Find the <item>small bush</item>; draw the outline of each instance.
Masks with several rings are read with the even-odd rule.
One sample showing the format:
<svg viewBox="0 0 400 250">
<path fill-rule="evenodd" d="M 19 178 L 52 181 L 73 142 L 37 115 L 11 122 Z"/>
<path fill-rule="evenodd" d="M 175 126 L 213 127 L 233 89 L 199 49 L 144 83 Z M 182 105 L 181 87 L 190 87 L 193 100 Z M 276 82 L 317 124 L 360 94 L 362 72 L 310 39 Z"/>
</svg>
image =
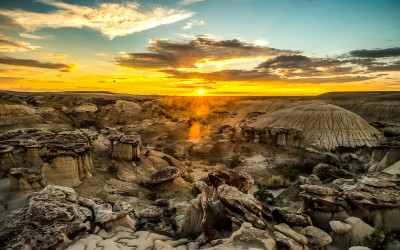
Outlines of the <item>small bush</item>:
<svg viewBox="0 0 400 250">
<path fill-rule="evenodd" d="M 360 174 L 358 174 L 353 177 L 353 182 L 357 183 L 360 178 L 361 180 L 362 175 Z"/>
<path fill-rule="evenodd" d="M 259 183 L 259 186 L 264 188 L 267 189 L 278 189 L 282 188 L 289 187 L 291 184 L 290 180 L 282 176 L 276 176 L 274 175 L 266 180 Z"/>
<path fill-rule="evenodd" d="M 182 177 L 184 180 L 190 183 L 192 183 L 196 180 L 194 180 L 194 176 L 192 174 L 188 173 L 184 174 L 183 173 Z"/>
<path fill-rule="evenodd" d="M 193 169 L 192 168 L 188 168 L 186 172 L 188 173 L 192 173 L 193 171 Z"/>
<path fill-rule="evenodd" d="M 270 192 L 265 188 L 261 186 L 259 186 L 259 190 L 254 193 L 253 196 L 258 200 L 262 202 L 266 202 L 271 204 L 274 203 L 275 200 L 273 194 Z"/>
<path fill-rule="evenodd" d="M 156 192 L 150 192 L 147 196 L 148 199 L 151 200 L 155 200 L 159 197 L 158 196 Z"/>
<path fill-rule="evenodd" d="M 117 164 L 113 163 L 112 164 L 108 166 L 108 171 L 109 173 L 114 175 L 117 174 L 118 170 L 119 170 L 119 166 Z"/>
<path fill-rule="evenodd" d="M 209 170 L 210 169 L 206 166 L 202 167 L 202 169 L 204 172 L 208 172 Z"/>
<path fill-rule="evenodd" d="M 282 176 L 291 181 L 294 181 L 296 178 L 298 174 L 298 170 L 297 169 L 293 167 L 288 167 L 290 168 L 287 168 L 283 171 Z"/>
<path fill-rule="evenodd" d="M 362 240 L 362 246 L 365 246 L 372 249 L 373 250 L 388 249 L 389 243 L 393 242 L 395 239 L 395 235 L 389 230 L 391 229 L 385 230 L 380 230 L 376 228 L 375 229 L 370 235 L 368 235 L 364 236 Z"/>
</svg>

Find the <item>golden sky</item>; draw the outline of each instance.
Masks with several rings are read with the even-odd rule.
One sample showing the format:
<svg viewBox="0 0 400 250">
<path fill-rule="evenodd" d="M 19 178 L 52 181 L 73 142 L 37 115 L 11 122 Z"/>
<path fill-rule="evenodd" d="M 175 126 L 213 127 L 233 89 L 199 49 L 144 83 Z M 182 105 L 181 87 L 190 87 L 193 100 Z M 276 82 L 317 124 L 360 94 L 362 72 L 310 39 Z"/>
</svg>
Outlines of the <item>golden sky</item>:
<svg viewBox="0 0 400 250">
<path fill-rule="evenodd" d="M 99 91 L 147 95 L 271 95 L 316 95 L 332 91 L 361 91 L 400 90 L 400 20 L 398 16 L 400 2 L 385 0 L 381 1 L 365 0 L 362 5 L 357 0 L 322 2 L 295 0 L 282 1 L 200 0 L 153 1 L 79 1 L 65 2 L 57 0 L 21 1 L 2 0 L 0 6 L 0 89 L 20 91 Z"/>
</svg>

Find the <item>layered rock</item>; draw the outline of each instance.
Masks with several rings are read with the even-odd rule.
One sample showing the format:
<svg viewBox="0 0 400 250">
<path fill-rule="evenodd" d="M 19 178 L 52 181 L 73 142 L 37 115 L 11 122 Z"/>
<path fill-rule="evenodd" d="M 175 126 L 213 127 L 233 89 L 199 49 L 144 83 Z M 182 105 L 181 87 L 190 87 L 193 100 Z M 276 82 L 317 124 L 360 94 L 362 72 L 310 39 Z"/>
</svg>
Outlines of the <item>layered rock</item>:
<svg viewBox="0 0 400 250">
<path fill-rule="evenodd" d="M 93 168 L 91 153 L 91 142 L 95 139 L 96 135 L 87 131 L 73 131 L 63 132 L 56 134 L 46 131 L 37 131 L 35 132 L 18 134 L 7 138 L 2 142 L 13 146 L 19 153 L 18 165 L 35 169 L 41 169 L 49 184 L 56 184 L 73 187 L 79 185 L 81 180 L 91 176 L 90 172 Z"/>
<path fill-rule="evenodd" d="M 263 140 L 263 136 L 268 132 L 267 138 L 271 136 L 271 131 L 277 130 L 276 135 L 272 142 L 281 145 L 287 145 L 297 147 L 307 147 L 312 146 L 319 149 L 324 149 L 331 150 L 340 147 L 358 147 L 367 146 L 369 147 L 377 145 L 381 137 L 380 132 L 370 125 L 359 116 L 349 111 L 334 105 L 322 103 L 313 103 L 280 110 L 264 115 L 259 116 L 252 122 L 247 125 L 246 130 L 253 131 L 253 135 L 259 133 L 260 141 L 270 142 L 267 140 Z"/>
<path fill-rule="evenodd" d="M 372 173 L 374 174 L 369 174 L 363 179 L 359 181 L 355 185 L 350 188 L 347 186 L 343 187 L 344 189 L 343 193 L 346 197 L 346 199 L 350 205 L 354 215 L 374 226 L 381 228 L 389 228 L 393 230 L 400 230 L 400 193 L 399 188 L 400 178 L 394 175 L 383 173 Z"/>
<path fill-rule="evenodd" d="M 128 161 L 136 160 L 140 158 L 140 152 L 141 140 L 140 136 L 136 135 L 125 135 L 121 133 L 120 133 L 113 135 L 108 138 L 111 142 L 111 147 L 112 157 L 119 160 Z"/>
<path fill-rule="evenodd" d="M 44 188 L 47 184 L 43 174 L 39 171 L 35 171 L 24 168 L 12 168 L 9 173 L 10 186 L 10 190 L 13 191 L 21 190 L 34 191 L 39 191 Z"/>
</svg>

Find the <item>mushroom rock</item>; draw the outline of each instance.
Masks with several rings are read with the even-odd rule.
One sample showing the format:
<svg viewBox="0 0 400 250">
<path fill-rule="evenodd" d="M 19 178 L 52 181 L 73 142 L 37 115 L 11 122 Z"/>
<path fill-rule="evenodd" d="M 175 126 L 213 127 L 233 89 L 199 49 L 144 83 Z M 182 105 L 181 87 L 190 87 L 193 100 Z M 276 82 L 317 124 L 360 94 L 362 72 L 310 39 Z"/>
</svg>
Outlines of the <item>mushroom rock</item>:
<svg viewBox="0 0 400 250">
<path fill-rule="evenodd" d="M 254 182 L 254 179 L 247 173 L 232 169 L 223 169 L 219 170 L 215 170 L 208 174 L 208 177 L 211 184 L 216 188 L 221 185 L 225 184 L 236 187 L 238 189 L 243 193 L 247 193 L 249 189 L 253 186 Z"/>
<path fill-rule="evenodd" d="M 140 158 L 140 153 L 141 139 L 139 135 L 125 135 L 121 133 L 120 133 L 113 135 L 108 137 L 108 138 L 111 142 L 111 147 L 112 157 L 119 160 L 130 161 L 135 160 Z"/>
<path fill-rule="evenodd" d="M 284 146 L 305 147 L 312 146 L 319 149 L 331 150 L 340 147 L 359 147 L 366 146 L 370 147 L 378 144 L 381 138 L 381 133 L 369 124 L 359 116 L 352 112 L 334 105 L 323 103 L 312 103 L 283 109 L 270 113 L 256 117 L 254 121 L 250 122 L 247 126 L 248 130 L 260 131 L 264 134 L 268 132 L 274 143 Z"/>
<path fill-rule="evenodd" d="M 39 171 L 35 171 L 24 168 L 13 168 L 9 170 L 10 190 L 14 191 L 21 190 L 31 190 L 38 191 L 45 187 L 47 184 L 43 174 Z"/>
</svg>

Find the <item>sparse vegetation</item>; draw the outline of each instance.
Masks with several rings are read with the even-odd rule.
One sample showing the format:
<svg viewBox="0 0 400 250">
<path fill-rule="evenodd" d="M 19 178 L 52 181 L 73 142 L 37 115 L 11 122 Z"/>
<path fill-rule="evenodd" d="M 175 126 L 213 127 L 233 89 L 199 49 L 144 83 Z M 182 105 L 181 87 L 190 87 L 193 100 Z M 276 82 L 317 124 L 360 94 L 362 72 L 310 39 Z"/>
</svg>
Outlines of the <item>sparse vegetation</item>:
<svg viewBox="0 0 400 250">
<path fill-rule="evenodd" d="M 368 235 L 364 236 L 362 240 L 362 245 L 371 249 L 374 250 L 388 249 L 389 244 L 395 240 L 395 235 L 389 230 L 391 229 L 385 230 L 380 230 L 376 228 L 375 229 L 370 235 Z"/>
<path fill-rule="evenodd" d="M 206 166 L 202 167 L 202 169 L 204 172 L 208 172 L 209 170 L 210 169 Z"/>
<path fill-rule="evenodd" d="M 353 182 L 357 183 L 360 178 L 361 180 L 362 175 L 360 174 L 358 174 L 353 177 Z"/>
<path fill-rule="evenodd" d="M 282 176 L 290 180 L 290 181 L 294 181 L 296 178 L 298 174 L 298 169 L 297 171 L 296 167 L 292 166 L 288 168 L 287 168 L 283 171 Z"/>
<path fill-rule="evenodd" d="M 113 175 L 117 174 L 118 170 L 119 170 L 119 166 L 117 164 L 113 163 L 112 164 L 108 166 L 108 172 Z"/>
<path fill-rule="evenodd" d="M 182 177 L 186 182 L 193 183 L 195 180 L 193 174 L 187 173 L 185 174 L 183 174 Z"/>
<path fill-rule="evenodd" d="M 275 200 L 273 194 L 267 190 L 264 186 L 258 184 L 259 190 L 254 193 L 253 196 L 258 200 L 262 202 L 266 202 L 271 204 L 274 203 Z"/>
<path fill-rule="evenodd" d="M 193 169 L 189 167 L 186 172 L 188 173 L 192 173 L 193 171 Z"/>
<path fill-rule="evenodd" d="M 266 189 L 276 189 L 289 187 L 291 185 L 291 181 L 288 179 L 280 175 L 275 175 L 273 176 L 272 176 L 266 180 L 259 183 L 259 187 L 262 187 Z"/>
<path fill-rule="evenodd" d="M 149 194 L 148 192 L 147 198 L 150 200 L 155 200 L 159 197 L 158 196 L 156 192 L 150 192 Z"/>
</svg>

